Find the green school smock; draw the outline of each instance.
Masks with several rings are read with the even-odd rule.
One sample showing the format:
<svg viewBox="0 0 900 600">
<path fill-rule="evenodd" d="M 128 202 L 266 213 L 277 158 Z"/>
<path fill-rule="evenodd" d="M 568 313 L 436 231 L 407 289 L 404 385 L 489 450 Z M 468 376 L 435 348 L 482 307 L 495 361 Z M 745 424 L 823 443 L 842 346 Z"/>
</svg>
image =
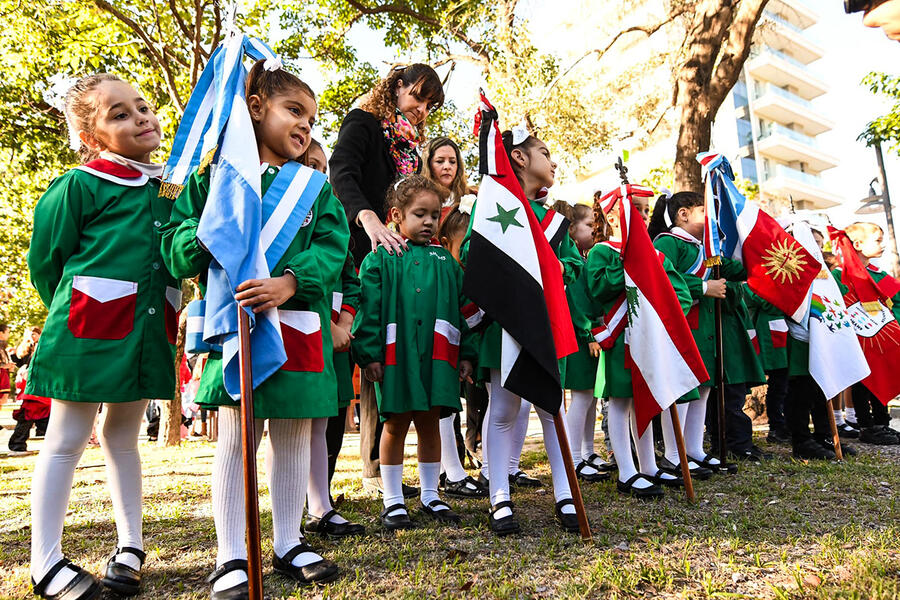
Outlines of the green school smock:
<svg viewBox="0 0 900 600">
<path fill-rule="evenodd" d="M 333 294 L 332 309 L 332 321 L 336 323 L 340 313 L 345 311 L 355 315 L 358 311 L 360 296 L 360 285 L 352 254 L 349 250 L 340 277 L 338 285 Z M 350 350 L 340 352 L 334 351 L 333 356 L 334 366 L 337 383 L 339 409 L 348 407 L 355 396 L 355 391 L 353 385 L 353 370 L 354 366 Z"/>
<path fill-rule="evenodd" d="M 654 241 L 654 246 L 666 256 L 682 276 L 690 294 L 692 305 L 691 310 L 696 312 L 696 319 L 690 314 L 689 323 L 695 326 L 691 330 L 710 379 L 700 385 L 710 387 L 714 386 L 715 360 L 715 299 L 704 295 L 704 279 L 687 271 L 694 265 L 701 250 L 701 243 L 682 230 L 673 234 L 666 233 L 658 235 Z M 724 258 L 720 267 L 721 278 L 731 281 L 742 281 L 746 279 L 746 272 L 740 262 Z"/>
<path fill-rule="evenodd" d="M 589 346 L 594 340 L 590 330 L 599 323 L 599 319 L 592 321 L 581 310 L 574 297 L 576 293 L 577 281 L 566 286 L 566 296 L 578 345 L 578 352 L 565 357 L 565 371 L 564 388 L 572 390 L 593 390 L 595 383 L 599 358 L 591 356 Z"/>
<path fill-rule="evenodd" d="M 765 372 L 788 367 L 788 354 L 787 347 L 774 348 L 770 325 L 772 321 L 780 320 L 785 321 L 785 314 L 747 288 L 745 284 L 745 300 L 751 316 L 751 321 L 756 331 L 760 347 L 760 359 Z"/>
<path fill-rule="evenodd" d="M 438 245 L 422 245 L 410 243 L 402 255 L 390 254 L 382 247 L 366 256 L 360 267 L 361 299 L 358 313 L 353 326 L 354 339 L 351 348 L 355 362 L 363 368 L 376 361 L 384 365 L 384 378 L 376 387 L 376 398 L 382 420 L 393 414 L 415 411 L 427 411 L 436 406 L 443 407 L 445 413 L 461 410 L 458 360 L 473 360 L 476 356 L 476 350 L 461 308 L 468 303 L 462 292 L 463 272 L 459 264 L 447 250 Z M 449 325 L 459 337 L 454 348 L 452 342 L 447 345 Z"/>
<path fill-rule="evenodd" d="M 746 384 L 751 387 L 764 384 L 766 380 L 761 361 L 751 341 L 748 330 L 753 328 L 748 309 L 743 299 L 745 286 L 737 282 L 729 281 L 727 285 L 727 292 L 722 304 L 723 338 L 723 347 L 725 378 L 725 384 Z"/>
<path fill-rule="evenodd" d="M 625 290 L 625 276 L 623 264 L 618 251 L 608 245 L 601 243 L 595 245 L 588 254 L 587 261 L 581 277 L 590 306 L 583 309 L 589 317 L 598 318 L 606 315 L 612 306 Z M 612 348 L 601 355 L 605 380 L 602 392 L 599 397 L 633 397 L 630 369 L 625 368 L 625 353 L 624 334 L 617 337 Z M 685 315 L 692 304 L 689 290 L 684 280 L 671 261 L 667 257 L 663 262 L 664 269 L 675 292 Z M 684 400 L 697 399 L 696 391 L 685 396 Z M 579 302 L 577 294 L 575 302 Z"/>
<path fill-rule="evenodd" d="M 115 181 L 102 171 L 117 164 L 102 160 L 90 162 L 94 173 L 76 168 L 55 179 L 35 206 L 33 234 L 27 258 L 31 280 L 49 313 L 30 367 L 26 393 L 69 401 L 118 403 L 148 399 L 172 399 L 175 387 L 174 347 L 167 336 L 166 318 L 177 320 L 175 313 L 180 307 L 180 285 L 164 267 L 159 248 L 159 227 L 167 220 L 172 202 L 158 197 L 159 181 L 143 176 Z"/>
<path fill-rule="evenodd" d="M 502 327 L 495 321 L 491 321 L 483 330 L 481 336 L 478 357 L 478 363 L 481 378 L 485 380 L 489 379 L 489 370 L 501 368 L 501 349 Z M 576 280 L 585 262 L 570 236 L 565 235 L 556 250 L 556 255 L 563 266 L 563 279 L 564 285 L 570 285 Z M 534 200 L 529 200 L 530 205 L 538 221 L 542 221 L 549 210 L 545 205 Z M 472 220 L 460 251 L 460 258 L 464 266 L 467 259 L 468 247 L 468 241 L 471 234 Z M 565 358 L 559 360 L 561 382 L 566 380 L 566 369 Z"/>
<path fill-rule="evenodd" d="M 321 356 L 304 356 L 287 370 L 288 363 L 258 386 L 253 392 L 255 418 L 268 419 L 321 418 L 337 415 L 337 387 L 332 357 L 333 349 L 329 324 L 331 317 L 332 291 L 336 285 L 347 254 L 349 231 L 344 210 L 332 192 L 330 184 L 326 183 L 323 187 L 294 239 L 271 272 L 272 277 L 281 276 L 289 269 L 297 279 L 296 293 L 281 306 L 278 310 L 309 311 L 318 314 L 321 339 Z M 212 256 L 202 246 L 196 236 L 197 227 L 209 193 L 210 169 L 192 174 L 174 204 L 169 222 L 162 230 L 162 256 L 173 273 L 183 278 L 201 276 L 201 288 L 205 293 L 205 277 Z M 227 393 L 223 385 L 221 353 L 211 352 L 200 381 L 196 403 L 207 407 L 239 405 Z M 270 165 L 262 173 L 261 188 L 263 195 L 276 177 L 279 169 Z"/>
</svg>

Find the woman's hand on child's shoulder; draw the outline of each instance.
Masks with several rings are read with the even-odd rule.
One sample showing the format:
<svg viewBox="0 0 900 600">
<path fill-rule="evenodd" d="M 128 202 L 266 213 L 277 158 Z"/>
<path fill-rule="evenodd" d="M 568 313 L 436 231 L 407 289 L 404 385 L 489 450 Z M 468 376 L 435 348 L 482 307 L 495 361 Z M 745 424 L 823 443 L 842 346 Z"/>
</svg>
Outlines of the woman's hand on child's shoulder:
<svg viewBox="0 0 900 600">
<path fill-rule="evenodd" d="M 368 379 L 373 382 L 380 382 L 383 380 L 384 372 L 384 365 L 380 362 L 374 362 L 364 366 L 364 371 L 367 378 Z"/>
<path fill-rule="evenodd" d="M 459 377 L 460 381 L 465 381 L 469 383 L 474 383 L 472 376 L 474 372 L 474 367 L 471 361 L 467 360 L 459 360 Z"/>
<path fill-rule="evenodd" d="M 238 286 L 235 298 L 241 306 L 253 307 L 253 313 L 259 313 L 271 308 L 275 308 L 281 305 L 296 294 L 297 281 L 293 274 L 286 272 L 283 276 L 263 279 L 252 279 L 245 281 Z"/>
</svg>

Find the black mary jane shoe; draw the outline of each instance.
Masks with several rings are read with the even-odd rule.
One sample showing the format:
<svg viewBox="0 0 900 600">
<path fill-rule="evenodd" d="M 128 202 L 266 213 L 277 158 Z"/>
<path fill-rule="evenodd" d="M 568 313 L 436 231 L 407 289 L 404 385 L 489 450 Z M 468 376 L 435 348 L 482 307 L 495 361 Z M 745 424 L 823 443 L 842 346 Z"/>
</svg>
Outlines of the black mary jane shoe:
<svg viewBox="0 0 900 600">
<path fill-rule="evenodd" d="M 611 475 L 609 472 L 601 472 L 596 469 L 593 464 L 586 461 L 581 461 L 576 468 L 576 475 L 579 480 L 591 483 L 596 483 L 610 479 Z M 585 473 L 584 469 L 593 469 L 594 473 Z"/>
<path fill-rule="evenodd" d="M 236 585 L 219 591 L 211 590 L 211 600 L 248 600 L 249 596 L 249 584 L 246 580 Z M 248 561 L 244 559 L 235 559 L 224 563 L 208 576 L 206 581 L 212 586 L 217 580 L 228 573 L 235 571 L 243 571 L 246 573 L 248 569 Z"/>
<path fill-rule="evenodd" d="M 440 522 L 450 524 L 459 524 L 461 520 L 460 516 L 452 510 L 448 504 L 439 499 L 435 499 L 426 504 L 420 504 L 419 510 L 426 516 Z M 445 507 L 439 511 L 438 507 Z"/>
<path fill-rule="evenodd" d="M 703 466 L 691 460 L 688 460 L 689 465 L 693 463 L 695 466 L 689 468 L 692 479 L 701 480 L 708 480 L 713 474 L 713 470 Z M 658 459 L 658 465 L 661 470 L 671 475 L 678 477 L 683 476 L 680 464 L 673 463 L 664 457 Z"/>
<path fill-rule="evenodd" d="M 36 584 L 32 578 L 33 593 L 38 596 L 47 600 L 96 600 L 100 598 L 102 593 L 101 583 L 91 574 L 66 559 L 62 559 L 53 566 L 41 580 Z M 76 573 L 72 580 L 57 593 L 50 595 L 45 593 L 47 586 L 63 568 L 68 568 Z"/>
<path fill-rule="evenodd" d="M 657 484 L 666 487 L 684 487 L 684 479 L 679 475 L 675 475 L 660 468 L 654 475 L 648 476 L 648 479 Z M 662 477 L 667 474 L 671 477 Z"/>
<path fill-rule="evenodd" d="M 133 596 L 140 592 L 141 577 L 140 568 L 135 569 L 129 565 L 115 561 L 118 554 L 123 553 L 131 554 L 137 557 L 142 568 L 146 555 L 142 550 L 132 547 L 120 547 L 115 549 L 108 561 L 104 578 L 101 581 L 102 585 L 122 596 Z"/>
<path fill-rule="evenodd" d="M 404 483 L 402 485 L 402 494 L 405 499 L 410 499 L 418 497 L 420 495 L 420 491 L 418 487 L 414 486 L 410 486 Z"/>
<path fill-rule="evenodd" d="M 727 462 L 711 463 L 709 459 L 717 459 L 719 458 L 710 454 L 706 454 L 701 459 L 687 455 L 688 460 L 708 469 L 710 469 L 714 474 L 719 473 L 738 474 L 738 465 L 735 463 Z"/>
<path fill-rule="evenodd" d="M 446 495 L 450 497 L 463 499 L 484 498 L 488 496 L 488 489 L 477 480 L 470 476 L 466 476 L 463 480 L 452 482 L 445 479 L 442 489 Z"/>
<path fill-rule="evenodd" d="M 508 508 L 513 512 L 513 503 L 510 501 L 503 501 L 491 507 L 489 519 L 490 527 L 492 531 L 499 536 L 504 536 L 519 533 L 520 527 L 514 513 L 504 517 L 498 518 L 495 517 L 496 512 L 504 508 Z"/>
<path fill-rule="evenodd" d="M 310 552 L 315 552 L 312 547 L 301 539 L 301 543 L 289 550 L 283 557 L 273 556 L 273 567 L 275 571 L 302 584 L 322 584 L 332 581 L 338 577 L 339 567 L 334 562 L 324 558 L 302 567 L 295 566 L 291 563 L 299 554 Z"/>
<path fill-rule="evenodd" d="M 617 489 L 620 493 L 630 495 L 635 498 L 642 500 L 651 499 L 658 499 L 664 496 L 664 489 L 647 476 L 640 473 L 637 473 L 624 482 L 617 480 Z M 634 483 L 639 479 L 643 479 L 652 485 L 642 488 L 634 487 Z"/>
<path fill-rule="evenodd" d="M 602 473 L 612 473 L 617 471 L 618 467 L 616 461 L 604 461 L 597 453 L 592 453 L 587 460 L 588 463 L 597 470 Z"/>
<path fill-rule="evenodd" d="M 538 479 L 531 477 L 521 469 L 514 474 L 509 474 L 509 484 L 515 486 L 525 488 L 538 488 L 543 486 L 542 482 Z"/>
<path fill-rule="evenodd" d="M 574 505 L 574 501 L 571 499 L 563 499 L 556 503 L 555 508 L 555 518 L 561 529 L 568 533 L 580 533 L 580 527 L 576 513 L 565 513 L 560 509 L 567 505 Z"/>
<path fill-rule="evenodd" d="M 310 515 L 304 526 L 305 533 L 316 533 L 334 539 L 339 539 L 356 536 L 360 536 L 365 534 L 365 527 L 360 524 L 350 522 L 338 523 L 331 521 L 332 517 L 337 516 L 338 512 L 334 508 L 321 517 L 317 517 Z"/>
<path fill-rule="evenodd" d="M 405 504 L 399 503 L 384 509 L 381 514 L 382 524 L 387 530 L 392 531 L 408 529 L 412 529 L 416 526 L 410 518 Z M 390 513 L 401 509 L 403 512 L 399 514 L 390 516 Z"/>
</svg>

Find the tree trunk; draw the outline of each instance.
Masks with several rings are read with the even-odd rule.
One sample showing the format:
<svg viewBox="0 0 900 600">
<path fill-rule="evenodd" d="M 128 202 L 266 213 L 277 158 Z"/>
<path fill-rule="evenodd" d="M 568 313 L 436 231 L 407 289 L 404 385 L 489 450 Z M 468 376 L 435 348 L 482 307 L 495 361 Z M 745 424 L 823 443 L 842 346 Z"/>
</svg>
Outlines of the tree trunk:
<svg viewBox="0 0 900 600">
<path fill-rule="evenodd" d="M 712 123 L 727 94 L 737 81 L 750 50 L 753 32 L 767 0 L 704 0 L 697 8 L 686 45 L 686 59 L 678 73 L 675 101 L 681 115 L 674 168 L 676 190 L 702 192 L 701 166 L 696 160 L 696 154 L 710 149 Z"/>
<path fill-rule="evenodd" d="M 184 354 L 187 314 L 183 309 L 179 321 L 176 345 L 175 364 L 176 381 L 173 400 L 160 402 L 160 428 L 157 442 L 159 446 L 179 446 L 181 439 L 181 426 L 182 420 L 180 366 Z"/>
</svg>

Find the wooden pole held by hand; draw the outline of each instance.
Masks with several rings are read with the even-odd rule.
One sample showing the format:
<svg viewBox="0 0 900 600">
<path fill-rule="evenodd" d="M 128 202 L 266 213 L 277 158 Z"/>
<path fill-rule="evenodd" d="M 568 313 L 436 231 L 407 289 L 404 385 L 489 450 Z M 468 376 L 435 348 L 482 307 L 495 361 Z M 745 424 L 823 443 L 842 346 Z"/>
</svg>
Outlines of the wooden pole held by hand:
<svg viewBox="0 0 900 600">
<path fill-rule="evenodd" d="M 241 397 L 240 405 L 242 434 L 242 449 L 243 459 L 247 537 L 249 600 L 263 600 L 261 552 L 261 542 L 256 459 L 255 426 L 251 361 L 250 332 L 249 315 L 238 305 L 238 320 L 239 354 Z"/>
</svg>

